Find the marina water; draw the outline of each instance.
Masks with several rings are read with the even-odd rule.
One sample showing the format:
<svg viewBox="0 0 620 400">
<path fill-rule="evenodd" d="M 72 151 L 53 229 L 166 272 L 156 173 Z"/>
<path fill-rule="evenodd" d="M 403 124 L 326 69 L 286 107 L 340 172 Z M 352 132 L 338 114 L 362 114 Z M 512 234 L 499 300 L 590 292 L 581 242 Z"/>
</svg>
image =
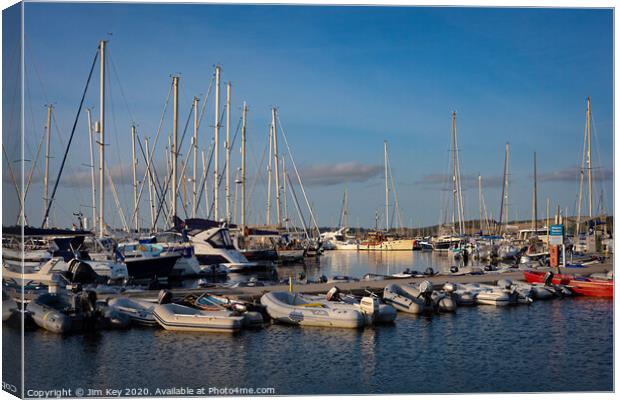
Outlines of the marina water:
<svg viewBox="0 0 620 400">
<path fill-rule="evenodd" d="M 104 390 L 108 389 L 137 390 L 144 395 L 155 395 L 157 389 L 188 388 L 232 388 L 273 388 L 276 394 L 405 393 L 584 391 L 613 391 L 613 300 L 582 298 L 567 298 L 562 300 L 538 301 L 529 306 L 498 308 L 490 306 L 459 308 L 455 314 L 438 315 L 431 318 L 399 313 L 396 324 L 358 330 L 307 328 L 272 325 L 256 331 L 244 331 L 235 335 L 174 332 L 150 328 L 134 328 L 124 331 L 103 331 L 90 336 L 77 335 L 62 336 L 41 330 L 26 331 L 25 336 L 25 390 L 86 389 Z M 346 274 L 359 277 L 368 272 L 383 274 L 400 272 L 407 267 L 419 269 L 431 265 L 437 270 L 446 270 L 451 264 L 448 258 L 427 253 L 328 252 L 317 265 L 278 268 L 278 277 L 305 271 L 310 276 Z M 3 331 L 3 351 L 10 357 L 20 357 L 19 347 L 12 345 L 20 341 L 18 330 L 5 325 Z M 19 371 L 4 370 L 4 381 L 19 377 Z"/>
</svg>

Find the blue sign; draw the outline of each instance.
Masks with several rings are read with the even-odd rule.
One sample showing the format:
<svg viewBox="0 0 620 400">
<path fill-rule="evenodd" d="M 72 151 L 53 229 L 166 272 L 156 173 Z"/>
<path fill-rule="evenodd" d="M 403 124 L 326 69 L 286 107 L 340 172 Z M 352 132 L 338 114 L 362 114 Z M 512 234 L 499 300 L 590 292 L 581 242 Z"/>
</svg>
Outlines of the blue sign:
<svg viewBox="0 0 620 400">
<path fill-rule="evenodd" d="M 559 224 L 557 225 L 551 225 L 550 228 L 549 234 L 552 236 L 563 236 L 564 232 L 564 228 L 563 225 Z"/>
</svg>

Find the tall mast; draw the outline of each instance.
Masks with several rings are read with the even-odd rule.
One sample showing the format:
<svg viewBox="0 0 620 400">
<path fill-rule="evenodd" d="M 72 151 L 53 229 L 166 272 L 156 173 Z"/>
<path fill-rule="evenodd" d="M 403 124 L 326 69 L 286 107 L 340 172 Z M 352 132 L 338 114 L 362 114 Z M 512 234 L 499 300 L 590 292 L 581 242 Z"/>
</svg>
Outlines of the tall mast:
<svg viewBox="0 0 620 400">
<path fill-rule="evenodd" d="M 282 166 L 283 188 L 283 201 L 284 217 L 285 227 L 288 232 L 289 226 L 289 217 L 287 201 L 287 191 L 286 176 L 287 178 L 286 169 L 286 161 L 285 157 L 281 157 Z"/>
<path fill-rule="evenodd" d="M 220 79 L 221 69 L 219 65 L 215 67 L 216 92 L 215 99 L 215 128 L 214 137 L 215 141 L 214 146 L 214 184 L 213 188 L 214 192 L 214 218 L 217 222 L 219 219 L 219 151 L 219 139 L 220 117 Z"/>
<path fill-rule="evenodd" d="M 136 127 L 132 124 L 131 128 L 132 146 L 132 163 L 133 185 L 134 209 L 136 212 L 134 215 L 134 228 L 137 233 L 139 230 L 139 219 L 138 196 L 137 185 L 136 170 L 138 161 L 136 155 Z"/>
<path fill-rule="evenodd" d="M 385 214 L 386 232 L 389 231 L 389 195 L 388 176 L 387 153 L 387 140 L 384 140 L 384 163 L 385 185 Z"/>
<path fill-rule="evenodd" d="M 51 117 L 52 113 L 53 105 L 49 104 L 47 107 L 47 114 L 46 137 L 45 164 L 44 187 L 44 196 L 43 194 L 44 207 L 43 211 L 45 216 L 49 203 L 49 161 L 50 155 L 51 133 Z M 44 222 L 44 228 L 48 227 L 49 223 L 49 216 Z"/>
<path fill-rule="evenodd" d="M 274 171 L 275 175 L 276 197 L 276 206 L 277 226 L 281 227 L 282 218 L 281 213 L 280 185 L 279 176 L 279 162 L 278 145 L 277 136 L 276 113 L 276 108 L 272 106 L 272 123 L 273 147 L 274 155 L 273 153 L 275 169 Z"/>
<path fill-rule="evenodd" d="M 245 194 L 246 172 L 246 130 L 247 106 L 244 100 L 243 107 L 242 117 L 241 148 L 241 227 L 245 229 L 246 219 L 246 199 Z"/>
<path fill-rule="evenodd" d="M 538 219 L 537 210 L 537 163 L 536 152 L 534 152 L 534 181 L 533 192 L 532 215 L 532 229 L 534 230 L 533 234 L 537 236 L 537 217 Z"/>
<path fill-rule="evenodd" d="M 507 222 L 508 215 L 507 217 L 507 201 L 508 195 L 507 191 L 508 185 L 508 180 L 507 176 L 508 172 L 507 170 L 508 166 L 509 152 L 509 143 L 506 143 L 505 148 L 505 160 L 504 165 L 502 187 L 502 191 L 500 207 L 500 211 L 499 222 L 500 224 L 499 231 L 501 234 L 504 223 L 505 218 Z"/>
<path fill-rule="evenodd" d="M 155 223 L 155 208 L 153 190 L 153 181 L 151 173 L 151 168 L 150 163 L 147 166 L 148 170 L 147 174 L 148 180 L 149 204 L 150 204 L 151 228 L 156 230 Z M 148 136 L 145 140 L 145 149 L 146 159 L 150 161 L 150 154 L 149 141 Z"/>
<path fill-rule="evenodd" d="M 193 163 L 192 186 L 192 217 L 196 218 L 197 206 L 197 159 L 198 147 L 197 143 L 198 139 L 199 119 L 198 107 L 199 97 L 194 97 L 193 105 L 194 113 L 194 133 L 192 142 L 193 156 Z"/>
<path fill-rule="evenodd" d="M 483 210 L 482 189 L 482 178 L 480 174 L 478 176 L 478 185 L 479 205 L 479 213 L 480 215 L 479 220 L 479 224 L 480 232 L 483 232 Z"/>
<path fill-rule="evenodd" d="M 461 184 L 460 165 L 457 133 L 456 122 L 456 112 L 452 111 L 452 116 L 453 159 L 454 171 L 453 179 L 454 183 L 454 199 L 456 200 L 453 207 L 456 207 L 457 217 L 458 215 L 459 232 L 460 236 L 464 234 L 464 213 L 462 191 Z"/>
<path fill-rule="evenodd" d="M 269 147 L 268 168 L 268 172 L 267 170 L 268 175 L 267 194 L 267 202 L 266 217 L 265 224 L 270 226 L 271 208 L 271 197 L 272 175 L 272 167 L 273 145 L 273 126 L 274 124 L 272 120 L 269 130 Z"/>
<path fill-rule="evenodd" d="M 105 233 L 105 175 L 104 171 L 105 167 L 105 51 L 106 41 L 101 40 L 99 45 L 100 57 L 100 104 L 99 131 L 100 136 L 99 141 L 99 223 L 99 237 L 103 237 Z"/>
<path fill-rule="evenodd" d="M 587 99 L 587 115 L 586 119 L 587 139 L 587 162 L 588 174 L 589 208 L 589 217 L 592 218 L 593 216 L 593 203 L 592 180 L 592 172 L 591 149 L 591 111 L 590 96 Z"/>
<path fill-rule="evenodd" d="M 88 126 L 89 146 L 90 158 L 91 180 L 91 196 L 92 218 L 92 231 L 96 233 L 97 219 L 96 194 L 95 170 L 94 159 L 93 141 L 92 122 L 91 109 L 87 107 L 87 120 Z"/>
<path fill-rule="evenodd" d="M 172 196 L 171 223 L 174 223 L 174 219 L 177 215 L 177 158 L 178 152 L 177 147 L 178 125 L 178 91 L 179 77 L 174 75 L 173 80 L 173 134 L 171 150 L 172 178 Z"/>
<path fill-rule="evenodd" d="M 227 87 L 226 110 L 226 132 L 225 155 L 225 165 L 226 175 L 225 179 L 226 217 L 226 221 L 230 223 L 231 217 L 231 206 L 230 179 L 230 145 L 231 115 L 231 82 L 227 82 Z"/>
</svg>

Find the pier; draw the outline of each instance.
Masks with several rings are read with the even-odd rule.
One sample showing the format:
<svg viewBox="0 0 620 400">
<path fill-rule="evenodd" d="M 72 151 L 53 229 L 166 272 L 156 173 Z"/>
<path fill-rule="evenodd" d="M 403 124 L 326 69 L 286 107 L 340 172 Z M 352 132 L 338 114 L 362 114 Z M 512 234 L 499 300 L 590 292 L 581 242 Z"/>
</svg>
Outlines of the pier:
<svg viewBox="0 0 620 400">
<path fill-rule="evenodd" d="M 369 292 L 380 295 L 386 286 L 393 283 L 400 284 L 420 283 L 425 280 L 430 281 L 435 286 L 440 286 L 446 283 L 476 283 L 495 284 L 499 279 L 523 280 L 523 270 L 515 270 L 514 272 L 459 275 L 440 275 L 411 278 L 402 278 L 348 282 L 294 284 L 293 291 L 309 294 L 323 294 L 336 285 L 341 291 L 352 293 L 356 295 L 363 295 Z M 222 287 L 187 289 L 172 289 L 173 298 L 182 298 L 189 295 L 198 296 L 205 292 L 251 301 L 258 301 L 262 295 L 269 292 L 284 291 L 289 291 L 289 284 L 278 284 L 274 285 L 230 288 Z M 594 273 L 603 273 L 613 270 L 613 259 L 608 259 L 601 263 L 597 263 L 579 268 L 560 268 L 560 273 L 586 275 Z M 156 298 L 159 291 L 153 290 L 137 293 L 126 293 L 121 295 L 139 298 Z M 551 268 L 542 268 L 538 271 L 549 271 Z M 557 274 L 557 267 L 552 271 Z"/>
</svg>

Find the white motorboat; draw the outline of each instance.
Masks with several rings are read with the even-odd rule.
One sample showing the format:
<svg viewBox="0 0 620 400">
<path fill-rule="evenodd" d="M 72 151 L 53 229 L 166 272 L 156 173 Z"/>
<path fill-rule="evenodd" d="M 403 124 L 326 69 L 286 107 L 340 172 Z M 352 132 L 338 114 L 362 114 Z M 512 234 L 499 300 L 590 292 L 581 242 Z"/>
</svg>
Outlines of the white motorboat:
<svg viewBox="0 0 620 400">
<path fill-rule="evenodd" d="M 246 257 L 235 247 L 230 235 L 228 228 L 224 227 L 216 226 L 206 229 L 193 229 L 188 232 L 189 239 L 194 248 L 195 255 L 201 265 L 209 265 L 218 264 L 226 266 L 232 272 L 239 272 L 255 270 L 261 266 L 257 263 L 248 261 Z"/>
<path fill-rule="evenodd" d="M 364 315 L 366 320 L 366 325 L 389 323 L 393 322 L 396 318 L 397 314 L 396 309 L 390 305 L 381 302 L 378 297 L 374 295 L 366 296 L 360 298 L 349 294 L 343 294 L 336 286 L 328 291 L 326 295 L 320 295 L 314 296 L 306 295 L 307 299 L 318 302 L 328 302 L 331 304 L 338 302 L 353 305 L 359 308 Z"/>
</svg>

